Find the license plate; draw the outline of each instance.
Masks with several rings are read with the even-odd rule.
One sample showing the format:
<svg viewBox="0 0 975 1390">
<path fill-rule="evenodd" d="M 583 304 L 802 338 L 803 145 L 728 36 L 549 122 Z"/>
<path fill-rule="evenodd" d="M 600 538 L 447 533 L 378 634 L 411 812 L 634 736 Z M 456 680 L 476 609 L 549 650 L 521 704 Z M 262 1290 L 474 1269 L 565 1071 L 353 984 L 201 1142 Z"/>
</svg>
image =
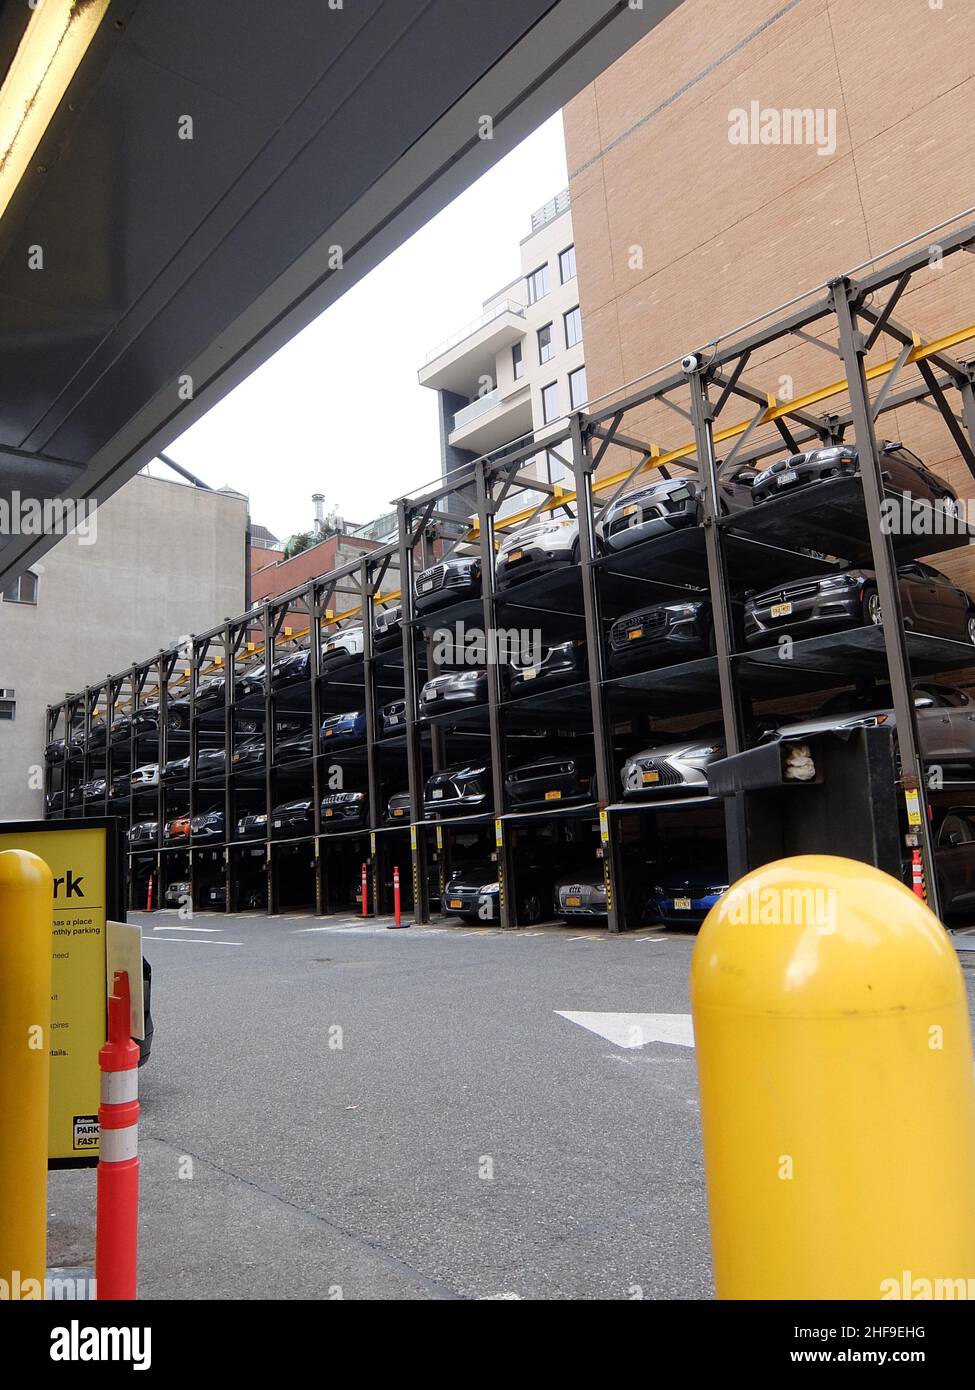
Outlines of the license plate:
<svg viewBox="0 0 975 1390">
<path fill-rule="evenodd" d="M 279 820 L 274 820 L 274 828 L 282 828 L 283 821 Z"/>
<path fill-rule="evenodd" d="M 442 799 L 443 795 L 443 789 L 434 789 L 432 792 L 432 799 L 436 800 L 438 799 Z"/>
<path fill-rule="evenodd" d="M 404 810 L 401 808 L 396 808 L 393 812 L 394 817 L 402 817 L 404 814 Z"/>
<path fill-rule="evenodd" d="M 644 770 L 642 774 L 642 780 L 644 785 L 656 783 L 660 781 L 660 775 L 659 771 Z"/>
<path fill-rule="evenodd" d="M 581 906 L 581 898 L 577 896 L 568 896 L 566 899 L 566 906 L 571 907 L 577 907 Z"/>
<path fill-rule="evenodd" d="M 523 557 L 524 550 L 518 549 L 511 552 L 508 558 L 510 564 L 519 560 Z"/>
<path fill-rule="evenodd" d="M 395 725 L 399 723 L 401 716 L 395 714 L 387 716 L 387 722 L 391 725 Z"/>
<path fill-rule="evenodd" d="M 325 737 L 328 738 L 332 737 L 334 733 L 334 729 L 329 729 L 325 731 Z"/>
<path fill-rule="evenodd" d="M 327 819 L 334 815 L 334 809 L 327 809 L 325 813 Z"/>
<path fill-rule="evenodd" d="M 635 504 L 624 508 L 622 513 L 624 517 L 630 517 L 637 514 L 639 509 Z"/>
<path fill-rule="evenodd" d="M 437 688 L 428 691 L 425 697 L 428 700 L 434 700 L 440 698 L 442 692 Z"/>
<path fill-rule="evenodd" d="M 450 908 L 455 909 L 461 909 L 463 906 L 463 901 L 460 899 L 450 899 L 448 904 Z"/>
<path fill-rule="evenodd" d="M 423 580 L 419 585 L 419 592 L 424 593 L 431 591 L 433 587 L 433 579 Z"/>
<path fill-rule="evenodd" d="M 691 899 L 686 897 L 679 897 L 674 899 L 674 906 L 676 910 L 690 910 L 692 905 L 691 903 Z"/>
<path fill-rule="evenodd" d="M 532 680 L 536 678 L 538 674 L 538 668 L 525 668 L 522 673 L 524 681 Z"/>
<path fill-rule="evenodd" d="M 779 488 L 790 484 L 796 481 L 798 476 L 796 470 L 787 470 L 777 475 L 776 483 Z"/>
<path fill-rule="evenodd" d="M 641 627 L 639 628 L 630 629 L 627 634 L 627 637 L 629 641 L 635 640 L 641 638 L 644 633 L 644 629 Z"/>
<path fill-rule="evenodd" d="M 770 617 L 776 618 L 790 615 L 793 610 L 793 606 L 792 602 L 782 602 L 771 606 L 770 611 Z"/>
<path fill-rule="evenodd" d="M 553 801 L 561 799 L 562 794 L 560 790 L 550 790 L 545 793 L 544 799 L 547 801 Z"/>
</svg>

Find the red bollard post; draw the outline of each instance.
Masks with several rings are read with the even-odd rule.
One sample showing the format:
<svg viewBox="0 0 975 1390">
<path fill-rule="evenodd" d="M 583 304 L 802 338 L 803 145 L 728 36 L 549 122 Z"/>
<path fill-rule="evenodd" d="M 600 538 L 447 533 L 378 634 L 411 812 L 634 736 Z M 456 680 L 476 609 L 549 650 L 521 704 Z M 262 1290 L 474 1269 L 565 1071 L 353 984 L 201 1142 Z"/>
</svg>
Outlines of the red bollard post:
<svg viewBox="0 0 975 1390">
<path fill-rule="evenodd" d="M 153 896 L 154 874 L 150 873 L 148 881 L 146 912 L 152 912 Z"/>
<path fill-rule="evenodd" d="M 912 855 L 912 890 L 923 902 L 927 901 L 923 870 L 919 849 L 914 849 Z"/>
<path fill-rule="evenodd" d="M 362 916 L 368 916 L 368 887 L 367 864 L 363 862 L 361 875 L 362 895 Z"/>
<path fill-rule="evenodd" d="M 98 1054 L 102 1076 L 99 1115 L 101 1152 L 97 1170 L 96 1259 L 95 1263 L 97 1300 L 135 1300 L 137 1292 L 138 1202 L 139 1166 L 137 1147 L 139 1109 L 137 1072 L 140 1050 L 130 1035 L 130 990 L 127 972 L 114 972 L 114 992 L 109 999 L 109 1038 Z"/>
<path fill-rule="evenodd" d="M 394 869 L 394 904 L 395 926 L 400 928 L 401 924 L 401 908 L 400 879 L 399 870 L 397 866 Z"/>
</svg>

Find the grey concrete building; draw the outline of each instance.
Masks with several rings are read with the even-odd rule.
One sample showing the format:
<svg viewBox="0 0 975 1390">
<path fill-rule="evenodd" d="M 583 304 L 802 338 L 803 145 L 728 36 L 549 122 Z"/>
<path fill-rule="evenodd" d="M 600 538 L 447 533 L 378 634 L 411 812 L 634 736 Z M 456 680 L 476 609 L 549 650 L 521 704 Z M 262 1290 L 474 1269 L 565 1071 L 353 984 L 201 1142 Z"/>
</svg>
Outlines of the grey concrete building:
<svg viewBox="0 0 975 1390">
<path fill-rule="evenodd" d="M 89 544 L 83 534 L 66 535 L 34 568 L 3 591 L 0 607 L 0 819 L 39 818 L 43 813 L 42 768 L 47 705 L 151 654 L 189 632 L 205 630 L 245 608 L 247 498 L 231 491 L 210 491 L 140 474 L 96 510 Z"/>
</svg>

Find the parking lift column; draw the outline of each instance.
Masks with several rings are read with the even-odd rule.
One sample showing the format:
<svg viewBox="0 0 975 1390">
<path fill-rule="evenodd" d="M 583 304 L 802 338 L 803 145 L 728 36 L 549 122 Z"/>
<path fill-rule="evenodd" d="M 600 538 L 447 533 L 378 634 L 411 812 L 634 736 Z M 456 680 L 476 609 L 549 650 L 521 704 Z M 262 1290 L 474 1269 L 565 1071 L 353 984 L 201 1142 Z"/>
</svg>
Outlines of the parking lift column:
<svg viewBox="0 0 975 1390">
<path fill-rule="evenodd" d="M 719 520 L 717 469 L 713 436 L 713 408 L 709 398 L 707 372 L 698 354 L 691 359 L 699 364 L 687 372 L 698 466 L 698 478 L 703 487 L 703 519 L 714 641 L 727 757 L 741 752 L 745 745 L 743 716 L 738 682 L 732 669 L 734 635 L 722 535 Z M 729 881 L 733 883 L 749 868 L 744 796 L 738 793 L 726 799 L 725 808 Z"/>
<path fill-rule="evenodd" d="M 593 495 L 593 462 L 588 438 L 583 429 L 583 416 L 580 412 L 571 417 L 572 458 L 576 493 L 580 559 L 591 707 L 594 737 L 597 787 L 604 879 L 606 889 L 608 930 L 614 933 L 626 928 L 624 904 L 620 901 L 623 883 L 617 825 L 609 808 L 615 799 L 616 773 L 613 757 L 612 731 L 605 691 L 605 659 L 598 573 L 593 564 L 596 552 Z"/>
<path fill-rule="evenodd" d="M 422 736 L 417 719 L 416 663 L 416 631 L 413 625 L 413 549 L 415 544 L 412 517 L 408 512 L 405 498 L 397 503 L 401 600 L 401 626 L 404 668 L 404 694 L 408 775 L 410 806 L 410 834 L 414 913 L 414 920 L 422 925 L 430 920 L 425 827 L 418 824 L 423 819 L 423 764 L 421 740 Z"/>
<path fill-rule="evenodd" d="M 881 507 L 884 499 L 883 478 L 878 458 L 872 411 L 864 366 L 867 342 L 857 325 L 857 309 L 862 297 L 859 287 L 844 276 L 830 282 L 831 301 L 838 325 L 838 342 L 845 368 L 874 568 L 883 619 L 882 627 L 896 723 L 896 732 L 902 771 L 902 785 L 909 827 L 917 832 L 930 908 L 940 917 L 941 913 L 927 796 L 919 750 L 919 739 L 895 557 L 891 535 L 883 527 Z"/>
<path fill-rule="evenodd" d="M 504 823 L 506 766 L 503 717 L 501 709 L 501 687 L 498 654 L 495 585 L 494 505 L 485 463 L 476 464 L 476 490 L 481 558 L 484 652 L 487 680 L 489 729 L 491 749 L 492 796 L 494 811 L 494 835 L 499 887 L 499 921 L 502 929 L 516 926 L 514 862 L 510 842 Z"/>
</svg>

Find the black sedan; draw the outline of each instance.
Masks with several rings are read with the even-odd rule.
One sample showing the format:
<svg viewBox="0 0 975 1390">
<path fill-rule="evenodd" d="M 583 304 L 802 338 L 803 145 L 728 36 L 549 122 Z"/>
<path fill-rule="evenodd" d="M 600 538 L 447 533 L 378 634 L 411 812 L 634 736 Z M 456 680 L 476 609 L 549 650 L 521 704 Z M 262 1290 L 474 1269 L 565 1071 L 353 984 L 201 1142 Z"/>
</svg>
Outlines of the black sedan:
<svg viewBox="0 0 975 1390">
<path fill-rule="evenodd" d="M 62 761 L 66 756 L 70 759 L 82 756 L 84 749 L 84 740 L 80 735 L 72 735 L 69 739 L 57 738 L 48 743 L 45 750 L 45 757 L 47 762 L 55 762 Z"/>
<path fill-rule="evenodd" d="M 551 646 L 545 650 L 539 663 L 530 665 L 514 666 L 509 667 L 508 692 L 512 699 L 536 691 L 578 682 L 585 678 L 587 669 L 587 652 L 585 640 L 576 639 Z"/>
<path fill-rule="evenodd" d="M 232 771 L 241 771 L 261 767 L 264 763 L 266 748 L 264 738 L 254 738 L 239 744 L 232 756 Z"/>
<path fill-rule="evenodd" d="M 489 806 L 489 782 L 487 769 L 484 765 L 460 763 L 437 771 L 427 780 L 424 790 L 424 811 L 426 815 L 459 814 L 476 814 Z"/>
<path fill-rule="evenodd" d="M 266 839 L 268 816 L 262 812 L 249 812 L 240 817 L 237 822 L 236 830 L 237 840 Z"/>
<path fill-rule="evenodd" d="M 198 779 L 222 777 L 224 773 L 226 762 L 226 756 L 224 747 L 199 750 L 197 757 L 197 775 Z"/>
<path fill-rule="evenodd" d="M 591 801 L 595 799 L 595 784 L 592 754 L 575 753 L 571 755 L 551 755 L 540 758 L 508 773 L 505 782 L 508 803 L 512 810 L 526 808 L 547 807 Z"/>
<path fill-rule="evenodd" d="M 225 815 L 223 810 L 213 810 L 193 816 L 190 822 L 190 834 L 194 843 L 223 841 L 224 837 Z"/>
<path fill-rule="evenodd" d="M 400 733 L 406 728 L 406 703 L 404 699 L 398 699 L 388 703 L 381 708 L 380 712 L 382 735 L 388 735 Z"/>
<path fill-rule="evenodd" d="M 410 792 L 406 790 L 396 793 L 390 797 L 387 806 L 387 820 L 392 824 L 400 823 L 407 824 L 410 820 Z"/>
<path fill-rule="evenodd" d="M 612 626 L 609 636 L 609 667 L 616 674 L 661 666 L 708 655 L 713 649 L 713 634 L 710 601 L 702 598 L 683 602 L 663 602 L 637 609 L 621 618 Z"/>
<path fill-rule="evenodd" d="M 363 792 L 352 791 L 331 793 L 325 796 L 320 803 L 322 833 L 331 833 L 358 828 L 367 825 L 369 812 L 368 796 Z"/>
<path fill-rule="evenodd" d="M 402 642 L 402 605 L 396 604 L 385 609 L 375 612 L 374 618 L 373 639 L 374 651 L 381 652 L 397 648 Z"/>
<path fill-rule="evenodd" d="M 271 681 L 273 689 L 278 690 L 303 681 L 307 681 L 309 677 L 310 656 L 308 650 L 298 650 L 290 653 L 274 661 L 271 670 Z"/>
<path fill-rule="evenodd" d="M 309 798 L 300 798 L 281 804 L 273 809 L 271 815 L 271 830 L 274 838 L 295 838 L 312 834 L 314 829 L 314 802 Z"/>
<path fill-rule="evenodd" d="M 839 573 L 799 580 L 750 597 L 745 604 L 745 637 L 750 646 L 772 645 L 782 634 L 794 639 L 883 623 L 875 573 L 869 570 L 853 569 Z M 963 642 L 975 643 L 975 602 L 940 572 L 918 561 L 898 568 L 898 584 L 906 629 Z"/>
<path fill-rule="evenodd" d="M 413 585 L 415 611 L 420 613 L 439 608 L 458 601 L 481 596 L 481 560 L 477 557 L 453 556 L 416 574 Z"/>
<path fill-rule="evenodd" d="M 752 485 L 752 499 L 756 506 L 785 493 L 835 478 L 857 476 L 860 470 L 858 449 L 848 446 L 831 446 L 798 453 L 779 460 L 758 472 Z M 957 496 L 951 488 L 899 442 L 885 441 L 878 446 L 880 465 L 885 486 L 908 493 L 914 498 L 939 507 L 953 517 L 957 511 Z"/>
<path fill-rule="evenodd" d="M 475 669 L 434 677 L 426 682 L 420 691 L 419 710 L 421 718 L 436 714 L 446 708 L 455 708 L 484 703 L 487 699 L 487 670 Z"/>
<path fill-rule="evenodd" d="M 282 764 L 304 760 L 312 757 L 312 736 L 310 731 L 299 736 L 282 741 L 276 748 L 274 760 L 276 764 Z"/>
<path fill-rule="evenodd" d="M 332 748 L 360 744 L 366 739 L 367 723 L 365 711 L 348 711 L 343 713 L 330 716 L 323 721 L 320 731 L 322 752 L 327 754 Z"/>
</svg>

